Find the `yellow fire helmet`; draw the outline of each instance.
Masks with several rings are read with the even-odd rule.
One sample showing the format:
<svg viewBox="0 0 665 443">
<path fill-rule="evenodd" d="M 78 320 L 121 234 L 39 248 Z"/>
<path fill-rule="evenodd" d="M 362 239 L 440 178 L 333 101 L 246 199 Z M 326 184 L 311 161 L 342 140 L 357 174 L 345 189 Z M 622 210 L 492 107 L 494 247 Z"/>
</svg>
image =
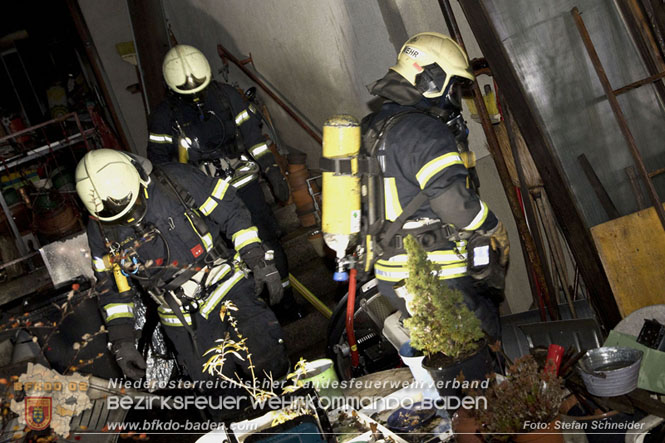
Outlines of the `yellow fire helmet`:
<svg viewBox="0 0 665 443">
<path fill-rule="evenodd" d="M 452 79 L 456 77 L 473 81 L 474 76 L 466 54 L 460 46 L 452 39 L 445 35 L 433 32 L 422 32 L 408 39 L 401 49 L 397 59 L 397 64 L 389 68 L 402 76 L 418 89 L 425 98 L 435 98 L 446 94 Z"/>
<path fill-rule="evenodd" d="M 77 193 L 89 212 L 103 222 L 122 224 L 131 224 L 139 222 L 145 214 L 146 206 L 145 197 L 146 191 L 141 187 L 147 187 L 150 180 L 139 162 L 128 154 L 112 149 L 99 149 L 88 152 L 79 162 L 75 170 L 76 188 Z"/>
<path fill-rule="evenodd" d="M 201 51 L 191 46 L 185 45 L 176 45 L 168 51 L 164 59 L 162 67 L 163 75 L 168 87 L 176 93 L 185 95 L 194 94 L 206 88 L 211 80 L 211 69 L 208 61 Z"/>
</svg>

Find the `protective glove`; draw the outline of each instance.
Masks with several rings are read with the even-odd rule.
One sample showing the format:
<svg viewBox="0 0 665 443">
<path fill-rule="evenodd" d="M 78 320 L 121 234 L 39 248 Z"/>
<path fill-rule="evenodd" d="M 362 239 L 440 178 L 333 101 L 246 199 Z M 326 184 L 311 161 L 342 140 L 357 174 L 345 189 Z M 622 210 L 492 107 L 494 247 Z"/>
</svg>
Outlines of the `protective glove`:
<svg viewBox="0 0 665 443">
<path fill-rule="evenodd" d="M 283 294 L 283 289 L 279 273 L 274 263 L 274 253 L 272 250 L 266 251 L 263 246 L 259 246 L 253 248 L 242 255 L 243 260 L 251 270 L 253 274 L 255 282 L 255 294 L 258 295 L 262 292 L 264 285 L 267 286 L 269 294 L 269 302 L 272 307 L 277 304 L 282 300 Z"/>
<path fill-rule="evenodd" d="M 146 363 L 143 357 L 136 348 L 132 340 L 120 340 L 122 341 L 117 341 L 112 344 L 112 351 L 115 357 L 117 363 L 126 377 L 134 380 L 138 380 L 145 376 Z"/>
<path fill-rule="evenodd" d="M 274 164 L 265 169 L 265 175 L 272 189 L 274 195 L 276 199 L 282 202 L 286 202 L 289 198 L 289 187 L 285 177 L 284 176 L 278 166 Z"/>
<path fill-rule="evenodd" d="M 500 220 L 494 230 L 489 232 L 490 238 L 490 244 L 493 250 L 498 252 L 499 256 L 499 263 L 504 267 L 508 264 L 510 244 L 506 228 Z"/>
</svg>

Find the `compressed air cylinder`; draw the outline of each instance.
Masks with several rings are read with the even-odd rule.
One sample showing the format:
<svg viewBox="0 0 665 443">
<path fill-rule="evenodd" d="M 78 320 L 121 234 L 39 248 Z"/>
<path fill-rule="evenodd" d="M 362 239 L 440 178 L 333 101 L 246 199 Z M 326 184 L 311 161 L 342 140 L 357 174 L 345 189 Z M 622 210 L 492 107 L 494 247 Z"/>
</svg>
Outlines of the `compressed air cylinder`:
<svg viewBox="0 0 665 443">
<path fill-rule="evenodd" d="M 351 171 L 323 171 L 322 208 L 322 227 L 324 240 L 329 247 L 336 252 L 337 258 L 341 259 L 345 256 L 346 250 L 356 239 L 361 227 L 361 210 L 360 177 L 358 173 L 358 157 L 361 141 L 361 132 L 359 122 L 352 115 L 335 115 L 325 122 L 323 128 L 323 157 L 330 159 L 350 160 Z"/>
<path fill-rule="evenodd" d="M 103 261 L 106 268 L 112 269 L 117 288 L 119 293 L 128 292 L 131 288 L 126 277 L 122 273 L 121 269 L 118 263 L 113 262 L 109 254 L 108 254 L 103 257 Z"/>
</svg>

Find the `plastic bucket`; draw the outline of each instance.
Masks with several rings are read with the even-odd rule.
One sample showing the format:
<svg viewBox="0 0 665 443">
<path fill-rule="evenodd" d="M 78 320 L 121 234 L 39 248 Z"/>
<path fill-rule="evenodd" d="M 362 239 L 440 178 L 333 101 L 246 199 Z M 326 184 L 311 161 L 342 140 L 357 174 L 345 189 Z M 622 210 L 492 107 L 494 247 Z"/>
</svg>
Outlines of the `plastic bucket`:
<svg viewBox="0 0 665 443">
<path fill-rule="evenodd" d="M 321 359 L 305 363 L 305 374 L 303 378 L 299 380 L 299 383 L 305 384 L 309 383 L 315 388 L 321 397 L 342 397 L 343 395 L 338 383 L 339 381 L 334 369 L 334 362 L 330 359 Z"/>
<path fill-rule="evenodd" d="M 426 396 L 430 398 L 436 398 L 438 395 L 435 389 L 434 381 L 428 371 L 421 365 L 425 357 L 424 355 L 417 355 L 419 351 L 411 347 L 409 340 L 400 347 L 399 352 L 401 358 L 404 363 L 409 369 L 416 383 L 416 387 L 423 390 Z"/>
</svg>

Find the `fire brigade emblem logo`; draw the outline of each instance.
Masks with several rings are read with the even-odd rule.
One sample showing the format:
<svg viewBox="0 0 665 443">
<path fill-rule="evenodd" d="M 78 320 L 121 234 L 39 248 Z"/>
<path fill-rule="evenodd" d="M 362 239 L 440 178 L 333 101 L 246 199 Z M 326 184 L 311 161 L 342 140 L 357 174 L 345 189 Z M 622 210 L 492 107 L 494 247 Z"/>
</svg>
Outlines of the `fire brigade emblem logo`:
<svg viewBox="0 0 665 443">
<path fill-rule="evenodd" d="M 52 397 L 25 397 L 25 420 L 28 427 L 33 430 L 44 430 L 49 426 L 52 416 Z"/>
</svg>

